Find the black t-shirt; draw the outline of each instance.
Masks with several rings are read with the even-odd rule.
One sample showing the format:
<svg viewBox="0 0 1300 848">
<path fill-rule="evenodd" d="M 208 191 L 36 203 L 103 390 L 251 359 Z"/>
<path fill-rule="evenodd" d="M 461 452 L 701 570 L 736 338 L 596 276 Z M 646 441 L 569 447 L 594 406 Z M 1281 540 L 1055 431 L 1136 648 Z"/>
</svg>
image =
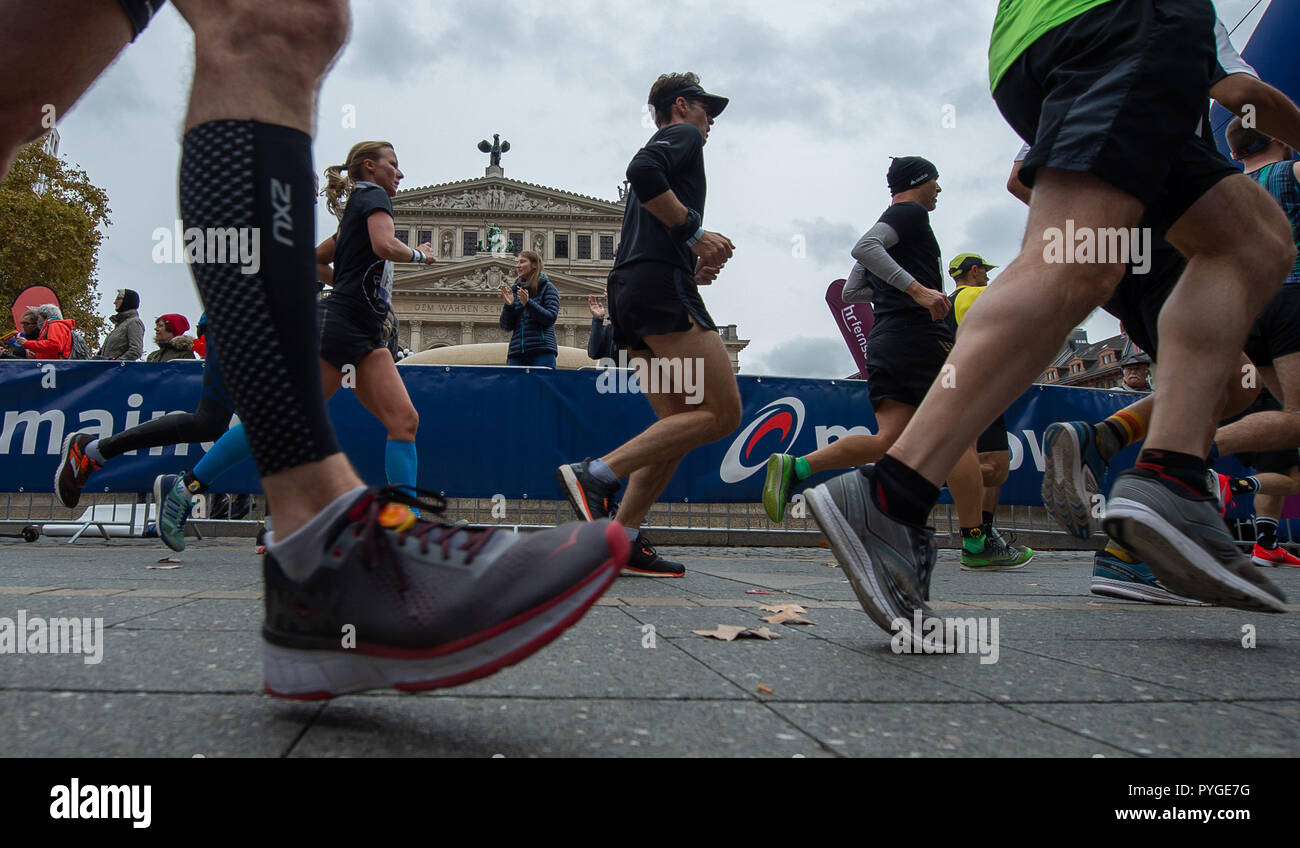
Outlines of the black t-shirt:
<svg viewBox="0 0 1300 848">
<path fill-rule="evenodd" d="M 333 290 L 326 302 L 332 313 L 355 321 L 361 328 L 380 329 L 391 308 L 392 263 L 374 254 L 368 230 L 368 217 L 381 209 L 392 217 L 391 201 L 385 190 L 376 184 L 359 181 L 350 194 L 335 239 Z"/>
<path fill-rule="evenodd" d="M 696 258 L 684 242 L 675 242 L 670 236 L 670 230 L 642 206 L 637 187 L 650 200 L 670 188 L 682 204 L 704 216 L 706 181 L 702 151 L 704 140 L 700 132 L 690 124 L 680 123 L 661 128 L 634 157 L 626 173 L 631 184 L 625 209 L 620 245 L 614 268 L 644 261 L 658 261 L 674 265 L 694 273 Z"/>
<path fill-rule="evenodd" d="M 943 290 L 940 249 L 929 223 L 927 210 L 918 203 L 907 202 L 891 205 L 877 220 L 891 226 L 900 240 L 888 250 L 890 257 L 919 283 L 942 294 Z M 917 330 L 928 330 L 951 337 L 952 332 L 945 322 L 933 320 L 929 311 L 916 302 L 911 296 L 875 277 L 872 282 L 873 288 L 872 304 L 875 317 L 872 334 Z"/>
</svg>

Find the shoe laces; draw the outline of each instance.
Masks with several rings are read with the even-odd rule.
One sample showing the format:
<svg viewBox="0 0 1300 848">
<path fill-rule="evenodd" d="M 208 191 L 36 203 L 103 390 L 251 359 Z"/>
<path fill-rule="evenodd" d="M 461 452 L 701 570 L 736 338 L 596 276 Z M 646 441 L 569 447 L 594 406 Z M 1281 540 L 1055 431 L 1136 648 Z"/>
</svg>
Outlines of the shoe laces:
<svg viewBox="0 0 1300 848">
<path fill-rule="evenodd" d="M 427 520 L 416 513 L 415 509 L 442 517 L 446 508 L 446 500 L 435 492 L 415 488 L 416 495 L 408 494 L 408 487 L 387 486 L 377 492 L 366 496 L 349 511 L 349 519 L 363 523 L 364 529 L 360 530 L 365 545 L 366 567 L 374 570 L 381 562 L 393 568 L 397 576 L 400 590 L 405 593 L 408 587 L 392 537 L 397 536 L 396 546 L 404 546 L 409 539 L 418 540 L 421 554 L 428 554 L 431 545 L 440 546 L 444 560 L 451 559 L 454 537 L 461 536 L 461 543 L 455 548 L 466 552 L 464 561 L 467 565 L 486 545 L 498 528 L 470 528 L 466 521 L 451 523 Z"/>
</svg>

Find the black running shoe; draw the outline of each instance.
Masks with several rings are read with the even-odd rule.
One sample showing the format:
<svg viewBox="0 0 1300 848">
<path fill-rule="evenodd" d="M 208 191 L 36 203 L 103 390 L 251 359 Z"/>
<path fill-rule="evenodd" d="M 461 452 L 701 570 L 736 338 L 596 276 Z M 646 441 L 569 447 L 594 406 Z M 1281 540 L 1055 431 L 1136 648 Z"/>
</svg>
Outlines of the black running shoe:
<svg viewBox="0 0 1300 848">
<path fill-rule="evenodd" d="M 627 562 L 623 569 L 623 574 L 647 577 L 662 577 L 675 578 L 684 577 L 686 572 L 684 565 L 663 559 L 643 535 L 638 533 Z"/>
<path fill-rule="evenodd" d="M 413 506 L 427 516 L 442 513 L 446 501 L 427 491 L 421 500 L 390 487 L 365 494 L 321 538 L 321 563 L 304 582 L 288 578 L 271 552 L 262 559 L 265 585 L 264 670 L 265 690 L 276 697 L 318 699 L 371 689 L 390 688 L 412 691 L 454 686 L 487 676 L 533 654 L 581 618 L 617 576 L 631 548 L 624 528 L 611 522 L 573 523 L 524 536 L 499 529 L 433 522 L 416 516 Z"/>
<path fill-rule="evenodd" d="M 620 484 L 609 485 L 597 479 L 588 469 L 592 461 L 589 457 L 582 462 L 561 466 L 557 470 L 557 480 L 578 516 L 583 520 L 592 521 L 610 517 L 614 507 L 613 495 L 621 488 Z"/>
</svg>

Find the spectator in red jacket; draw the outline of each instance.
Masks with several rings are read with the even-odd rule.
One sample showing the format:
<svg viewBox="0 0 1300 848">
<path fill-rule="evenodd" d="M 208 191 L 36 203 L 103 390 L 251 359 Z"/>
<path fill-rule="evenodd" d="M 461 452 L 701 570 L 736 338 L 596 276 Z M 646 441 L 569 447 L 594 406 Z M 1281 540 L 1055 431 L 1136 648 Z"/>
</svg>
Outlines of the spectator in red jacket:
<svg viewBox="0 0 1300 848">
<path fill-rule="evenodd" d="M 46 304 L 29 311 L 23 315 L 22 320 L 24 335 L 29 337 L 22 342 L 27 358 L 42 359 L 68 359 L 71 351 L 72 341 L 71 331 L 75 328 L 75 321 L 71 319 L 64 319 L 58 306 L 53 304 Z M 34 327 L 39 327 L 38 337 L 33 339 L 29 335 Z"/>
</svg>

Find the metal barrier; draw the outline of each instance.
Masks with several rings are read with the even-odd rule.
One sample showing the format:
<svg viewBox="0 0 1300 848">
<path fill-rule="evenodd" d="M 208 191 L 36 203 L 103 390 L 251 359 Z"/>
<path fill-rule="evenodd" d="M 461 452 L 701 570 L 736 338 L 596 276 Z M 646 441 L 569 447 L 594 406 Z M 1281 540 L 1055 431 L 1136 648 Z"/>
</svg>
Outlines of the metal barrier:
<svg viewBox="0 0 1300 848">
<path fill-rule="evenodd" d="M 825 545 L 815 521 L 795 502 L 783 525 L 772 524 L 760 504 L 658 503 L 651 510 L 643 527 L 656 544 L 793 547 Z M 117 494 L 86 495 L 75 510 L 65 509 L 50 494 L 0 493 L 0 527 L 9 532 L 35 524 L 44 535 L 67 537 L 73 543 L 93 529 L 92 539 L 146 538 L 157 511 L 151 495 Z M 493 525 L 527 530 L 553 526 L 576 518 L 567 501 L 448 498 L 447 516 L 477 525 Z M 994 524 L 1001 532 L 1037 549 L 1100 550 L 1106 538 L 1100 533 L 1084 543 L 1061 530 L 1042 507 L 1000 506 Z M 253 496 L 248 517 L 236 520 L 203 518 L 197 509 L 186 530 L 195 536 L 255 536 L 266 518 L 265 497 Z M 960 547 L 960 527 L 954 506 L 941 503 L 930 516 L 940 547 L 954 549 Z M 1228 523 L 1240 545 L 1252 545 L 1256 536 L 1252 520 L 1239 518 Z M 1295 538 L 1289 520 L 1282 520 L 1278 536 L 1287 542 Z"/>
</svg>

